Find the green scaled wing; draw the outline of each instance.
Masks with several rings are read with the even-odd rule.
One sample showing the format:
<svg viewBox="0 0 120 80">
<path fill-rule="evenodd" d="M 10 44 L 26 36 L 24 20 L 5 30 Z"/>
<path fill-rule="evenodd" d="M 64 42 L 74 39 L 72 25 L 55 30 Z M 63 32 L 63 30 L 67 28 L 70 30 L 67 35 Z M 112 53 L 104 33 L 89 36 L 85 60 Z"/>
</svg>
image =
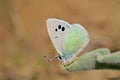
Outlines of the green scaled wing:
<svg viewBox="0 0 120 80">
<path fill-rule="evenodd" d="M 77 24 L 73 24 L 70 28 L 66 35 L 64 40 L 63 43 L 63 54 L 67 56 L 64 56 L 64 58 L 66 61 L 71 59 L 72 57 L 76 55 L 87 45 L 89 41 L 89 37 L 87 32 L 86 29 L 81 26 L 82 25 Z"/>
</svg>

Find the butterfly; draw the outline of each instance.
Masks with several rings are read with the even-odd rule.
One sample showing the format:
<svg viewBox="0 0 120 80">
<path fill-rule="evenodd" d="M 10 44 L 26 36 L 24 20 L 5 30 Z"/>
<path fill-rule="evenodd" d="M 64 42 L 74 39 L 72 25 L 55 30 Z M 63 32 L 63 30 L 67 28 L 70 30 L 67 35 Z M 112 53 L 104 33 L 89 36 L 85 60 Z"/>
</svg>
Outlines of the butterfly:
<svg viewBox="0 0 120 80">
<path fill-rule="evenodd" d="M 93 50 L 82 55 L 76 58 L 77 55 L 86 47 L 89 42 L 89 36 L 87 31 L 82 25 L 78 24 L 70 24 L 66 21 L 54 18 L 50 18 L 46 20 L 47 26 L 47 27 L 50 38 L 53 44 L 59 55 L 57 57 L 58 59 L 63 61 L 64 63 L 65 64 L 61 67 L 64 68 L 66 70 L 71 72 L 76 71 L 85 70 L 98 69 L 109 68 L 113 69 L 114 68 L 110 66 L 115 66 L 115 67 L 120 69 L 120 66 L 116 63 L 120 63 L 119 57 L 120 53 L 120 51 L 113 53 L 115 54 L 110 54 L 110 50 L 106 48 L 101 48 L 94 50 Z"/>
<path fill-rule="evenodd" d="M 89 41 L 89 38 L 87 30 L 81 25 L 79 24 L 70 24 L 66 21 L 54 18 L 49 18 L 48 20 L 47 18 L 46 24 L 47 22 L 47 27 L 50 38 L 51 39 L 53 44 L 55 48 L 59 54 L 58 59 L 62 60 L 65 62 L 63 63 L 71 62 L 80 52 L 81 51 L 85 48 Z"/>
</svg>

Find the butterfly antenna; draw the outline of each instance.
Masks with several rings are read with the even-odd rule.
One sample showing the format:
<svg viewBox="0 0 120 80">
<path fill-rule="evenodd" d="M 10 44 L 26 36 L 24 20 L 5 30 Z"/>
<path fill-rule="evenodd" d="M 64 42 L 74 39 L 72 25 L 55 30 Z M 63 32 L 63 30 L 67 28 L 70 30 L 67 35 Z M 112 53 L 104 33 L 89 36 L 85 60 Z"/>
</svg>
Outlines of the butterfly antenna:
<svg viewBox="0 0 120 80">
<path fill-rule="evenodd" d="M 59 55 L 55 56 L 50 59 L 46 58 L 48 57 L 46 56 L 43 57 L 47 60 L 47 63 L 51 62 L 52 60 L 58 57 L 58 56 Z"/>
</svg>

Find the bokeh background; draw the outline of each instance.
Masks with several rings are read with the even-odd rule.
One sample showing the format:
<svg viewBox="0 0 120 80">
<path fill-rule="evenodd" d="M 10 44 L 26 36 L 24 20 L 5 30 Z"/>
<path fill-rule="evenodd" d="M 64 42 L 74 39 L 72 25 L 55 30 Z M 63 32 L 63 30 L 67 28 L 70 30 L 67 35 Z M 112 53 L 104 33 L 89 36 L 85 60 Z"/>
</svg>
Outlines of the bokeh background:
<svg viewBox="0 0 120 80">
<path fill-rule="evenodd" d="M 65 20 L 69 22 L 70 23 L 79 23 L 84 26 L 87 30 L 90 36 L 90 42 L 88 46 L 84 50 L 81 54 L 83 54 L 88 51 L 103 47 L 109 48 L 112 52 L 119 50 L 120 50 L 120 0 L 0 0 L 0 80 L 120 80 L 120 71 L 118 70 L 94 70 L 86 71 L 72 72 L 68 72 L 60 68 L 59 64 L 61 63 L 56 60 L 51 61 L 53 62 L 47 63 L 44 57 L 45 56 L 49 57 L 50 58 L 56 55 L 57 53 L 50 40 L 48 34 L 46 26 L 46 19 L 51 18 L 56 18 Z"/>
</svg>

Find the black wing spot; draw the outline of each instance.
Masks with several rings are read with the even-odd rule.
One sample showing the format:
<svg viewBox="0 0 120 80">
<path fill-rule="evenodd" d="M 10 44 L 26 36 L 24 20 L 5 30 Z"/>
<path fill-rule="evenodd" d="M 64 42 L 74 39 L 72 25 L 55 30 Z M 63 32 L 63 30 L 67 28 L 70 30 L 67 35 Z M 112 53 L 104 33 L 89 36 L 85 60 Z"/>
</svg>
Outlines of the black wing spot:
<svg viewBox="0 0 120 80">
<path fill-rule="evenodd" d="M 58 25 L 58 29 L 61 29 L 61 25 Z"/>
<path fill-rule="evenodd" d="M 58 30 L 56 27 L 55 31 L 57 32 Z"/>
<path fill-rule="evenodd" d="M 65 27 L 62 27 L 62 31 L 65 31 Z"/>
</svg>

